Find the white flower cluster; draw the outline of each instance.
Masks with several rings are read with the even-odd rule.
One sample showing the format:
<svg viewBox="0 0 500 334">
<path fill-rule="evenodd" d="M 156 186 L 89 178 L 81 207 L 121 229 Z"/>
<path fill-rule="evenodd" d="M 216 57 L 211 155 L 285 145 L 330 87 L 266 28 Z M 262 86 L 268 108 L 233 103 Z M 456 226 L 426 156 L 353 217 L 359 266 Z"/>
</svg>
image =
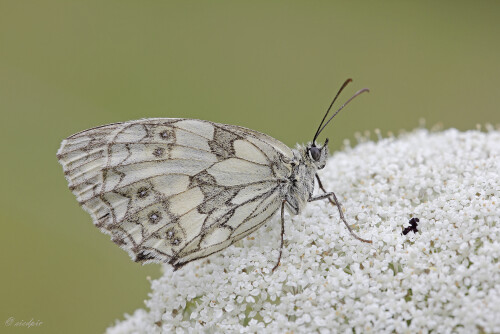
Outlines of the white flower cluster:
<svg viewBox="0 0 500 334">
<path fill-rule="evenodd" d="M 280 268 L 271 273 L 278 256 L 280 230 L 279 215 L 257 232 L 220 253 L 190 264 L 174 273 L 170 266 L 165 266 L 163 277 L 152 282 L 152 293 L 146 303 L 148 310 L 139 310 L 109 329 L 107 333 L 197 333 L 201 332 L 282 333 L 338 332 L 343 333 L 428 333 L 500 333 L 500 132 L 496 130 L 459 132 L 453 129 L 436 133 L 421 129 L 397 138 L 382 139 L 377 142 L 366 141 L 356 146 L 335 154 L 320 173 L 326 188 L 335 191 L 345 210 L 346 219 L 353 224 L 358 235 L 373 240 L 373 244 L 362 243 L 351 236 L 339 218 L 338 213 L 326 200 L 310 203 L 301 215 L 294 217 L 286 215 L 285 244 Z M 418 231 L 401 234 L 412 217 L 419 218 Z"/>
</svg>

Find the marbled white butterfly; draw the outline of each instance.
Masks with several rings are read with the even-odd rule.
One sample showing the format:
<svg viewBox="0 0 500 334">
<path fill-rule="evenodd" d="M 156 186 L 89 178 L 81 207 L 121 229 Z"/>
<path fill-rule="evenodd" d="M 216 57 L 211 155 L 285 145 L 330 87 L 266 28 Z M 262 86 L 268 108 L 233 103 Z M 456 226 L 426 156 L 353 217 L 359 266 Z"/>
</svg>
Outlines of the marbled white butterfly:
<svg viewBox="0 0 500 334">
<path fill-rule="evenodd" d="M 308 202 L 325 199 L 338 208 L 340 217 L 354 237 L 365 242 L 372 242 L 357 237 L 347 223 L 335 194 L 325 190 L 316 172 L 325 166 L 328 153 L 327 139 L 322 147 L 317 146 L 316 139 L 333 117 L 355 97 L 369 90 L 361 89 L 343 105 L 325 122 L 329 112 L 341 91 L 352 79 L 347 79 L 331 103 L 311 142 L 307 146 L 292 149 L 270 136 L 243 127 L 191 119 L 158 118 L 124 122 L 101 126 L 72 135 L 63 141 L 57 155 L 71 189 L 84 209 L 92 216 L 94 224 L 111 237 L 113 241 L 128 252 L 134 261 L 142 263 L 168 263 L 178 269 L 190 262 L 220 251 L 253 232 L 267 222 L 277 211 L 281 210 L 281 244 L 278 260 L 273 270 L 279 266 L 283 244 L 285 207 L 292 215 L 298 215 Z M 313 196 L 315 179 L 324 194 Z"/>
</svg>

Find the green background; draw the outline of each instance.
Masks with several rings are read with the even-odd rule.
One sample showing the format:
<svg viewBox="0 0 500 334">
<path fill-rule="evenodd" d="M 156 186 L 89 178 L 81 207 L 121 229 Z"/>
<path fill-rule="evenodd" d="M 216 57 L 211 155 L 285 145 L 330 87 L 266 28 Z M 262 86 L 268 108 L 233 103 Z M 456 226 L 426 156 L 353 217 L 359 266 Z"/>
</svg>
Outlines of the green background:
<svg viewBox="0 0 500 334">
<path fill-rule="evenodd" d="M 500 2 L 496 1 L 212 1 L 44 1 L 0 0 L 0 16 L 1 210 L 0 332 L 89 333 L 102 332 L 118 318 L 142 306 L 149 290 L 147 276 L 158 277 L 161 270 L 155 265 L 140 266 L 96 229 L 68 189 L 55 153 L 62 139 L 76 132 L 106 123 L 153 117 L 188 117 L 241 125 L 264 132 L 290 145 L 311 140 L 318 123 L 335 92 L 347 77 L 355 79 L 339 100 L 344 101 L 359 88 L 370 87 L 371 93 L 357 98 L 325 131 L 319 140 L 329 137 L 332 149 L 339 149 L 344 138 L 353 138 L 353 133 L 380 128 L 383 134 L 417 127 L 421 118 L 425 118 L 429 127 L 437 123 L 463 130 L 475 128 L 476 124 L 499 123 L 500 77 Z M 3 323 L 10 317 L 26 321 L 31 319 L 43 321 L 42 327 L 28 329 L 8 327 Z"/>
</svg>

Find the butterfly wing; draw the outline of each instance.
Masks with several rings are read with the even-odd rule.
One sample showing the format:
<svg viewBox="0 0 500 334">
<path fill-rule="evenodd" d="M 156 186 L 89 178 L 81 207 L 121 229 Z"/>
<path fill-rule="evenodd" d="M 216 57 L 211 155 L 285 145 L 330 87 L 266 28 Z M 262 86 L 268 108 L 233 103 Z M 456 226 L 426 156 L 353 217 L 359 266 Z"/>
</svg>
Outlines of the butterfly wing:
<svg viewBox="0 0 500 334">
<path fill-rule="evenodd" d="M 69 137 L 62 142 L 58 155 L 71 189 L 84 209 L 91 214 L 95 225 L 111 236 L 113 241 L 128 252 L 135 261 L 143 263 L 156 262 L 167 262 L 178 268 L 191 261 L 218 252 L 252 232 L 269 220 L 279 207 L 284 196 L 282 180 L 290 175 L 292 152 L 288 147 L 275 139 L 255 131 L 241 127 L 188 119 L 147 119 L 136 121 L 112 124 L 84 131 Z"/>
</svg>

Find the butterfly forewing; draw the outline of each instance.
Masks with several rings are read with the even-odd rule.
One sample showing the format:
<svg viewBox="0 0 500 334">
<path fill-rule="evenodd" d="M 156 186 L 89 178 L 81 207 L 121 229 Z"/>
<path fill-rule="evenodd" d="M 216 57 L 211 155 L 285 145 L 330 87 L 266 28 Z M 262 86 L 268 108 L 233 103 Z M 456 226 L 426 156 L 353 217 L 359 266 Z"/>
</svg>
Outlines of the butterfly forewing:
<svg viewBox="0 0 500 334">
<path fill-rule="evenodd" d="M 129 252 L 134 260 L 140 262 L 169 262 L 177 268 L 191 261 L 222 250 L 255 230 L 267 221 L 278 209 L 283 199 L 282 180 L 290 174 L 293 153 L 286 145 L 267 135 L 242 127 L 188 119 L 147 119 L 108 125 L 88 130 L 74 135 L 64 140 L 58 154 L 71 190 L 76 196 L 79 202 L 91 215 L 96 225 L 104 232 L 111 235 L 113 241 Z"/>
</svg>

